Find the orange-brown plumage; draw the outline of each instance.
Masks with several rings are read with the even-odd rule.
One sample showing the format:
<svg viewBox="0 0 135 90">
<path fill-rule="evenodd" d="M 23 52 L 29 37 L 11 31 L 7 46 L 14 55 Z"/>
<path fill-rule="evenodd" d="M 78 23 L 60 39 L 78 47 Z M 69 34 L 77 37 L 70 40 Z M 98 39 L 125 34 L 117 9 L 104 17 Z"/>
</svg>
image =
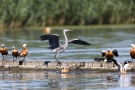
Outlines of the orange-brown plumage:
<svg viewBox="0 0 135 90">
<path fill-rule="evenodd" d="M 15 56 L 16 58 L 17 61 L 18 53 L 19 55 L 17 48 L 16 50 L 14 46 L 12 47 L 12 51 L 13 61 Z"/>
<path fill-rule="evenodd" d="M 135 45 L 133 44 L 131 44 L 132 48 L 130 51 L 130 55 L 132 59 L 135 59 Z M 133 60 L 132 61 L 133 63 Z"/>
<path fill-rule="evenodd" d="M 120 70 L 120 74 L 126 74 L 126 70 L 124 69 L 123 68 L 121 72 Z"/>
<path fill-rule="evenodd" d="M 114 59 L 113 58 L 113 54 L 111 50 L 110 52 L 106 52 L 105 55 L 105 56 L 107 59 L 108 60 Z"/>
<path fill-rule="evenodd" d="M 69 68 L 68 68 L 64 66 L 63 65 L 63 69 L 61 71 L 62 73 L 66 73 L 69 72 Z"/>
<path fill-rule="evenodd" d="M 118 57 L 119 56 L 117 50 L 115 49 L 111 49 L 113 50 L 108 49 L 108 51 L 102 51 L 101 54 L 102 52 L 102 57 L 104 57 L 105 56 L 107 60 L 112 60 L 113 58 L 113 56 L 117 56 Z"/>
<path fill-rule="evenodd" d="M 131 58 L 135 59 L 135 48 L 132 48 L 130 52 L 130 54 Z"/>
<path fill-rule="evenodd" d="M 46 27 L 48 28 L 44 28 L 43 30 L 46 34 L 50 34 L 51 31 L 50 27 Z"/>
<path fill-rule="evenodd" d="M 3 59 L 4 61 L 4 56 L 5 54 L 7 58 L 8 53 L 8 51 L 4 46 L 4 44 L 2 44 L 0 50 L 2 57 L 3 55 Z"/>
<path fill-rule="evenodd" d="M 23 49 L 19 54 L 19 56 L 24 57 L 24 61 L 25 59 L 25 58 L 28 53 L 27 47 L 26 49 L 27 44 L 23 44 Z"/>
</svg>

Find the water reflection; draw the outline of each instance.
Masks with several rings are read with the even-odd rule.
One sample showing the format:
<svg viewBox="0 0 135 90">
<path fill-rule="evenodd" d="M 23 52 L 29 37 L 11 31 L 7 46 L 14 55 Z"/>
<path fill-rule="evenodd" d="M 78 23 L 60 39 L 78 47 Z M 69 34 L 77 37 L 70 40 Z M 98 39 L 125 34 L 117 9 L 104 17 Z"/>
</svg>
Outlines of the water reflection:
<svg viewBox="0 0 135 90">
<path fill-rule="evenodd" d="M 69 74 L 67 73 L 62 73 L 61 76 L 61 78 L 69 78 Z"/>
<path fill-rule="evenodd" d="M 17 73 L 6 71 L 0 71 L 0 85 L 1 89 L 6 90 L 14 89 L 27 90 L 45 89 L 54 90 L 61 90 L 78 89 L 80 90 L 85 89 L 114 89 L 120 87 L 124 89 L 124 87 L 132 87 L 133 84 L 131 84 L 132 78 L 131 80 L 132 73 L 124 74 L 120 75 L 120 77 L 116 78 L 119 80 L 111 81 L 106 81 L 106 77 L 108 77 L 108 75 L 113 75 L 111 76 L 118 75 L 119 75 L 118 72 L 112 72 L 110 73 L 102 72 L 82 70 L 74 70 L 67 73 L 60 73 L 56 71 L 38 71 L 28 72 L 24 71 Z"/>
</svg>

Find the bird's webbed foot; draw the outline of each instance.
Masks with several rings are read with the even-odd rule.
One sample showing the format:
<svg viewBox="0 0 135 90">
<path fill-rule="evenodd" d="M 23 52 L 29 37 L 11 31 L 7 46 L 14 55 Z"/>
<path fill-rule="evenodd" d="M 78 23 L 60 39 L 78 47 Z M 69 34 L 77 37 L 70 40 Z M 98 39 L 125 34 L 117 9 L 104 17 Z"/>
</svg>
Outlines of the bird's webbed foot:
<svg viewBox="0 0 135 90">
<path fill-rule="evenodd" d="M 60 61 L 57 61 L 57 65 L 55 66 L 61 66 L 62 65 Z"/>
</svg>

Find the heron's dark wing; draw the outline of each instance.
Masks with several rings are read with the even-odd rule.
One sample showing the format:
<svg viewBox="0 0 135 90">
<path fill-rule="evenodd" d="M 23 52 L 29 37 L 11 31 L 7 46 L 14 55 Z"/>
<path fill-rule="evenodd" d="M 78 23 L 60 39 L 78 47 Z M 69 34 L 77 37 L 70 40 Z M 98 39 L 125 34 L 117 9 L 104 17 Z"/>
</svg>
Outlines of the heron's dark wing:
<svg viewBox="0 0 135 90">
<path fill-rule="evenodd" d="M 75 44 L 84 45 L 91 45 L 91 44 L 85 41 L 78 39 L 72 39 L 68 41 L 69 45 L 71 43 Z"/>
<path fill-rule="evenodd" d="M 40 38 L 43 42 L 43 40 L 48 40 L 56 37 L 60 37 L 59 36 L 58 34 L 48 34 L 44 35 L 41 35 Z"/>
<path fill-rule="evenodd" d="M 58 47 L 59 47 L 59 35 L 57 34 L 46 34 L 48 35 L 44 35 L 40 36 L 40 38 L 42 41 L 45 40 L 49 40 L 50 47 L 48 48 L 53 49 L 54 49 Z"/>
<path fill-rule="evenodd" d="M 106 51 L 102 51 L 101 53 L 103 58 L 104 57 L 106 53 Z"/>
<path fill-rule="evenodd" d="M 115 49 L 113 49 L 111 50 L 114 55 L 118 57 L 119 55 L 118 56 L 118 51 Z"/>
</svg>

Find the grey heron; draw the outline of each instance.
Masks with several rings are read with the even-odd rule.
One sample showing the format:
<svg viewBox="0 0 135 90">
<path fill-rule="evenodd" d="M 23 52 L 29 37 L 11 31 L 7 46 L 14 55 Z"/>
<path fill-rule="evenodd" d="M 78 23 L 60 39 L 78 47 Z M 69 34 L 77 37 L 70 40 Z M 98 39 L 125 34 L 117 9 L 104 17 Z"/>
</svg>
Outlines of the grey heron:
<svg viewBox="0 0 135 90">
<path fill-rule="evenodd" d="M 135 60 L 135 45 L 133 44 L 131 44 L 132 49 L 130 51 L 130 55 L 132 59 L 132 63 L 134 58 Z"/>
<path fill-rule="evenodd" d="M 113 59 L 113 55 L 114 56 L 118 57 L 119 55 L 118 56 L 118 51 L 115 49 L 114 48 L 110 50 L 110 49 L 109 47 L 108 51 L 104 51 L 104 49 L 101 53 L 103 58 L 105 56 L 107 60 L 112 60 Z"/>
<path fill-rule="evenodd" d="M 51 51 L 56 53 L 55 56 L 54 56 L 57 62 L 57 65 L 61 65 L 61 61 L 60 63 L 59 60 L 57 58 L 59 54 L 60 53 L 64 51 L 65 51 L 66 47 L 67 49 L 68 44 L 73 43 L 74 44 L 87 45 L 91 45 L 91 44 L 79 39 L 74 39 L 68 40 L 67 35 L 66 37 L 66 33 L 67 31 L 71 31 L 71 30 L 65 29 L 63 30 L 63 34 L 65 38 L 65 43 L 63 44 L 59 43 L 59 35 L 57 34 L 51 34 L 41 35 L 40 38 L 42 41 L 45 40 L 49 40 L 50 47 L 49 48 L 49 49 L 53 50 Z"/>
</svg>

